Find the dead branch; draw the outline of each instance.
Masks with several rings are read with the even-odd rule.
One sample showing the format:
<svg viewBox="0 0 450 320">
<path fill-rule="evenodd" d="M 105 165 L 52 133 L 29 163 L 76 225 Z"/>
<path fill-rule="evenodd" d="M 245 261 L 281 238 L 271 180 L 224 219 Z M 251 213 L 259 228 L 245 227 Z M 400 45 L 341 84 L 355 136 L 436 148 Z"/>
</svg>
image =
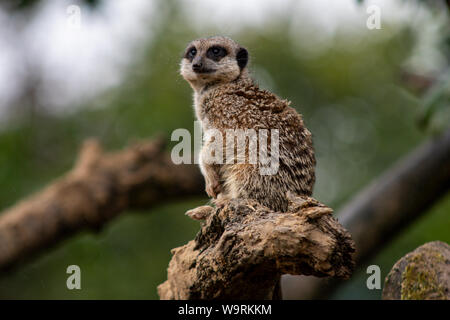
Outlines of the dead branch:
<svg viewBox="0 0 450 320">
<path fill-rule="evenodd" d="M 22 201 L 0 215 L 0 269 L 4 269 L 41 250 L 55 244 L 73 234 L 85 229 L 97 230 L 124 210 L 131 209 L 149 208 L 169 198 L 199 194 L 203 194 L 203 179 L 196 166 L 184 166 L 174 165 L 169 156 L 164 151 L 164 145 L 161 139 L 136 145 L 120 152 L 109 154 L 102 151 L 100 145 L 94 140 L 87 141 L 84 145 L 74 169 L 42 191 L 29 198 Z"/>
<path fill-rule="evenodd" d="M 420 146 L 391 168 L 369 186 L 363 190 L 337 213 L 337 217 L 344 227 L 348 229 L 356 244 L 355 263 L 360 264 L 374 254 L 394 235 L 411 223 L 447 193 L 450 188 L 450 128 L 441 135 L 432 138 Z M 325 298 L 337 286 L 338 282 L 326 282 L 320 279 L 301 277 L 289 277 L 283 280 L 282 285 L 286 282 L 295 282 L 295 285 L 289 284 L 291 288 L 296 287 L 295 291 L 290 289 L 289 298 L 296 299 L 304 299 Z"/>
<path fill-rule="evenodd" d="M 280 298 L 279 285 L 280 276 L 285 273 L 311 275 L 319 277 L 333 276 L 347 279 L 352 272 L 354 264 L 352 257 L 354 250 L 354 244 L 349 234 L 332 216 L 332 210 L 313 199 L 298 197 L 286 213 L 275 212 L 253 201 L 236 199 L 209 215 L 195 239 L 183 246 L 172 250 L 173 256 L 168 269 L 168 280 L 157 288 L 161 299 L 272 299 Z"/>
</svg>

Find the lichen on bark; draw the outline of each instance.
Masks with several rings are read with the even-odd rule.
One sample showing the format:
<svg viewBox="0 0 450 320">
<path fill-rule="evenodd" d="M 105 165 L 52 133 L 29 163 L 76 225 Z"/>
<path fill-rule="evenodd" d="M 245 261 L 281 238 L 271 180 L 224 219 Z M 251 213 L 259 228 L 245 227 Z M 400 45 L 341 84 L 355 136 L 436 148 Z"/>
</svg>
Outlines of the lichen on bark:
<svg viewBox="0 0 450 320">
<path fill-rule="evenodd" d="M 383 291 L 383 299 L 420 300 L 450 300 L 450 246 L 440 241 L 435 241 L 423 245 L 399 260 L 394 266 L 386 278 L 385 285 Z"/>
</svg>

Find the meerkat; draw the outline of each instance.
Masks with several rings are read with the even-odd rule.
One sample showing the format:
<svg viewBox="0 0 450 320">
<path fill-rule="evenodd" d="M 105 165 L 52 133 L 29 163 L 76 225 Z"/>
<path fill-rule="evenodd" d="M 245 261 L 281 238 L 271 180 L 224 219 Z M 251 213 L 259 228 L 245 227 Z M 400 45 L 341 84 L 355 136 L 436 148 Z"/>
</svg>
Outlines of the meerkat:
<svg viewBox="0 0 450 320">
<path fill-rule="evenodd" d="M 194 106 L 196 117 L 200 122 L 204 131 L 215 130 L 223 134 L 225 140 L 227 130 L 233 129 L 254 130 L 257 134 L 264 130 L 278 130 L 278 168 L 275 174 L 261 175 L 260 163 L 235 163 L 238 161 L 223 161 L 215 164 L 209 161 L 210 146 L 216 139 L 206 136 L 199 157 L 199 165 L 205 180 L 207 194 L 213 198 L 212 202 L 219 206 L 228 200 L 238 198 L 255 200 L 259 203 L 275 211 L 287 212 L 290 196 L 311 196 L 315 180 L 315 167 L 316 163 L 311 134 L 304 125 L 302 117 L 294 108 L 290 107 L 290 102 L 280 98 L 271 92 L 259 88 L 249 75 L 248 67 L 249 55 L 247 50 L 228 37 L 216 36 L 194 40 L 189 43 L 182 58 L 180 72 L 182 76 L 190 85 L 194 92 Z M 204 219 L 212 207 L 205 206 L 187 212 L 193 219 Z M 247 147 L 246 160 L 251 152 L 258 152 Z M 227 151 L 227 145 L 224 141 L 224 155 Z M 258 141 L 257 149 L 261 148 Z"/>
</svg>

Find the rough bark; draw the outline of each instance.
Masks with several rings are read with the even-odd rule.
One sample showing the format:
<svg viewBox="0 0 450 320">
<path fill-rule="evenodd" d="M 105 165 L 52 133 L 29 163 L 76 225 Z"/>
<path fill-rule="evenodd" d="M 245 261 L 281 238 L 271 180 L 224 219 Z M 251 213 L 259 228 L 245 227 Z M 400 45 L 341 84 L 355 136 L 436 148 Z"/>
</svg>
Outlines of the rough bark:
<svg viewBox="0 0 450 320">
<path fill-rule="evenodd" d="M 354 244 L 349 234 L 332 216 L 332 210 L 311 198 L 299 197 L 290 205 L 288 213 L 275 212 L 253 201 L 236 199 L 229 202 L 223 208 L 215 210 L 208 216 L 196 238 L 183 246 L 172 250 L 173 256 L 168 269 L 168 280 L 157 288 L 161 299 L 280 299 L 279 288 L 280 276 L 285 273 L 311 275 L 319 277 L 333 277 L 348 278 L 353 270 L 354 264 L 353 260 Z"/>
<path fill-rule="evenodd" d="M 94 140 L 89 140 L 85 144 L 73 170 L 35 195 L 20 202 L 0 215 L 0 269 L 4 269 L 33 254 L 56 243 L 69 236 L 84 229 L 98 229 L 118 214 L 128 209 L 148 208 L 171 197 L 179 197 L 203 193 L 203 179 L 196 166 L 176 166 L 165 152 L 162 140 L 156 140 L 138 144 L 123 151 L 115 153 L 103 153 L 98 143 Z"/>
<path fill-rule="evenodd" d="M 403 257 L 395 264 L 386 278 L 382 296 L 383 300 L 450 300 L 450 245 L 439 241 L 433 241 L 425 244 Z"/>
<path fill-rule="evenodd" d="M 411 223 L 450 190 L 450 129 L 449 129 L 439 136 L 434 137 L 417 148 L 387 171 L 347 203 L 336 215 L 344 227 L 351 233 L 356 245 L 355 259 L 357 264 L 361 264 L 374 254 L 394 235 Z M 292 299 L 307 299 L 326 298 L 340 282 L 330 281 L 305 277 L 285 277 L 281 285 L 290 288 L 286 295 Z"/>
</svg>

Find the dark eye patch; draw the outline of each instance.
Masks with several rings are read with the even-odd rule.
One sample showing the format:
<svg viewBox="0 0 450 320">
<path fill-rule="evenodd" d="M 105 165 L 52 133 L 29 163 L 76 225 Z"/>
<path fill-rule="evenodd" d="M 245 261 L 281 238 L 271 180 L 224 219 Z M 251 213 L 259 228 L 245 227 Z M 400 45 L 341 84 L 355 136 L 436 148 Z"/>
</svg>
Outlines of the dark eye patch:
<svg viewBox="0 0 450 320">
<path fill-rule="evenodd" d="M 218 61 L 220 60 L 228 54 L 227 50 L 224 48 L 220 46 L 211 46 L 207 51 L 206 56 L 210 59 L 215 60 L 213 61 Z"/>
<path fill-rule="evenodd" d="M 197 49 L 193 46 L 189 48 L 188 48 L 185 54 L 185 58 L 186 58 L 191 61 L 192 61 L 195 56 L 197 53 Z"/>
<path fill-rule="evenodd" d="M 248 61 L 248 51 L 244 48 L 240 48 L 236 55 L 236 59 L 239 66 L 241 70 L 247 65 Z"/>
</svg>

